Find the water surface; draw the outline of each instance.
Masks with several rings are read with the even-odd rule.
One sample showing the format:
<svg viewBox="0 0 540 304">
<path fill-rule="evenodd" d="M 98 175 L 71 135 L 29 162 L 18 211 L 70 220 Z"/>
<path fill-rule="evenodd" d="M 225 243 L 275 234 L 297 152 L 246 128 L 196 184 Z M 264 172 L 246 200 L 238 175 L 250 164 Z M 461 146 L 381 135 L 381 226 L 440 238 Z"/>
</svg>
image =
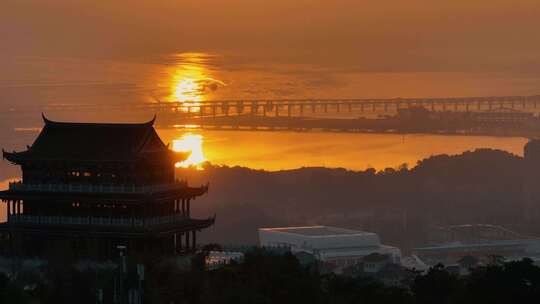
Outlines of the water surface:
<svg viewBox="0 0 540 304">
<path fill-rule="evenodd" d="M 432 155 L 443 154 L 458 154 L 465 151 L 483 148 L 501 149 L 517 155 L 523 155 L 523 147 L 527 140 L 522 138 L 473 136 L 406 135 L 376 134 L 321 133 L 315 132 L 273 132 L 196 130 L 188 131 L 182 130 L 160 129 L 159 133 L 163 140 L 168 143 L 181 138 L 186 134 L 201 136 L 202 150 L 205 158 L 213 164 L 233 166 L 243 166 L 256 169 L 273 170 L 278 170 L 317 166 L 334 168 L 339 167 L 355 170 L 363 170 L 367 168 L 373 168 L 380 170 L 389 167 L 397 167 L 405 163 L 412 167 L 419 161 Z"/>
</svg>

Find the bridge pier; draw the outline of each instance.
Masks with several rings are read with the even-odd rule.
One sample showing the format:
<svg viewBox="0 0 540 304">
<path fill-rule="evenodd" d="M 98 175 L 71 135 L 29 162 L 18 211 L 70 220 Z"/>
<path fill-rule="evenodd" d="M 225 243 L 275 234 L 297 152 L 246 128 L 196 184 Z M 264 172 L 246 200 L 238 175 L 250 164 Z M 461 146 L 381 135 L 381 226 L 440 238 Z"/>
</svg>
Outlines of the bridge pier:
<svg viewBox="0 0 540 304">
<path fill-rule="evenodd" d="M 229 116 L 229 105 L 227 103 L 223 102 L 221 104 L 221 114 L 224 114 L 225 116 Z"/>
<path fill-rule="evenodd" d="M 244 112 L 244 102 L 242 101 L 240 101 L 236 103 L 236 114 L 243 114 Z"/>
<path fill-rule="evenodd" d="M 258 110 L 258 106 L 256 102 L 254 100 L 251 104 L 251 114 L 255 116 L 256 114 L 257 116 Z"/>
</svg>

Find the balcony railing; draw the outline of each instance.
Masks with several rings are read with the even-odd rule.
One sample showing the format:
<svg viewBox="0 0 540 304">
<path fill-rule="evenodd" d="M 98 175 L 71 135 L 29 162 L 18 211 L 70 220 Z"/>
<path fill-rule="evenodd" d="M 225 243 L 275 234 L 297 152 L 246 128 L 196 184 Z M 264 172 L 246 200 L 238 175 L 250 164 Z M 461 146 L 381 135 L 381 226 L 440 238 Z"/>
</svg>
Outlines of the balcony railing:
<svg viewBox="0 0 540 304">
<path fill-rule="evenodd" d="M 62 225 L 89 225 L 98 226 L 121 227 L 146 227 L 156 225 L 176 223 L 187 219 L 189 218 L 183 215 L 176 215 L 153 217 L 143 219 L 139 218 L 121 218 L 99 217 L 85 217 L 53 216 L 22 215 L 11 215 L 8 220 L 9 223 L 39 224 Z"/>
<path fill-rule="evenodd" d="M 17 191 L 38 192 L 60 192 L 83 193 L 131 193 L 135 194 L 140 193 L 147 193 L 160 192 L 184 188 L 188 187 L 187 182 L 183 181 L 179 181 L 172 183 L 166 184 L 142 186 L 130 185 L 107 185 L 99 184 L 101 185 L 83 184 L 53 184 L 49 183 L 37 184 L 29 184 L 18 181 L 9 183 L 9 189 Z"/>
</svg>

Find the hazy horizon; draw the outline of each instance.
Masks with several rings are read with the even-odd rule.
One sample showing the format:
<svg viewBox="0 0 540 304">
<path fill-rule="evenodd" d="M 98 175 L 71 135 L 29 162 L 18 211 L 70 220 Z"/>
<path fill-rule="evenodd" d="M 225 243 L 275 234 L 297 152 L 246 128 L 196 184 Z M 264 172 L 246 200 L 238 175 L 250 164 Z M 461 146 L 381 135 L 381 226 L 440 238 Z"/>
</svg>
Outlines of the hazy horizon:
<svg viewBox="0 0 540 304">
<path fill-rule="evenodd" d="M 93 99 L 102 102 L 151 101 L 153 97 L 165 98 L 173 92 L 167 92 L 176 72 L 192 65 L 204 68 L 204 79 L 200 81 L 207 99 L 278 98 L 361 98 L 482 96 L 505 95 L 540 95 L 540 41 L 536 38 L 536 29 L 540 27 L 540 4 L 536 1 L 490 1 L 488 5 L 466 1 L 338 1 L 226 1 L 134 1 L 129 4 L 104 1 L 17 1 L 7 0 L 0 14 L 0 31 L 10 42 L 0 44 L 0 65 L 4 72 L 0 79 L 0 100 L 7 102 L 34 103 L 53 101 L 76 101 Z"/>
</svg>

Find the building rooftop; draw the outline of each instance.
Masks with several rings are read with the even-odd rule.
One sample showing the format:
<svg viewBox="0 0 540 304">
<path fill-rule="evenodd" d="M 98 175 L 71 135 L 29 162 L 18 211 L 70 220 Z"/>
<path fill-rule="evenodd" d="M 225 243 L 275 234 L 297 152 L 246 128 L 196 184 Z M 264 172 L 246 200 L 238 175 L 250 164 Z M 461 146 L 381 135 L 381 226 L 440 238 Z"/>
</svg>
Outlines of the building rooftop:
<svg viewBox="0 0 540 304">
<path fill-rule="evenodd" d="M 540 244 L 540 239 L 514 239 L 512 240 L 479 240 L 475 242 L 452 242 L 440 245 L 424 247 L 415 248 L 414 250 L 419 251 L 434 251 L 456 249 L 469 249 L 475 249 L 496 247 L 515 246 L 524 246 L 534 244 Z"/>
<path fill-rule="evenodd" d="M 165 152 L 169 149 L 161 140 L 153 127 L 154 119 L 148 122 L 128 124 L 98 123 L 73 123 L 52 121 L 43 116 L 45 125 L 37 139 L 26 151 L 9 153 L 4 151 L 4 157 L 15 163 L 26 160 L 121 160 L 129 160 L 137 157 L 142 152 Z"/>
<path fill-rule="evenodd" d="M 301 227 L 291 227 L 269 228 L 261 228 L 260 231 L 277 232 L 292 234 L 299 235 L 306 237 L 325 237 L 334 236 L 367 235 L 371 235 L 374 233 L 368 232 L 341 228 L 326 226 L 305 226 Z"/>
<path fill-rule="evenodd" d="M 295 252 L 301 251 L 316 252 L 321 257 L 335 257 L 364 256 L 374 252 L 378 252 L 382 254 L 399 255 L 399 249 L 381 244 L 379 237 L 376 233 L 357 230 L 340 228 L 327 226 L 304 226 L 300 227 L 259 228 L 259 242 L 262 247 L 281 247 L 288 248 Z"/>
</svg>

